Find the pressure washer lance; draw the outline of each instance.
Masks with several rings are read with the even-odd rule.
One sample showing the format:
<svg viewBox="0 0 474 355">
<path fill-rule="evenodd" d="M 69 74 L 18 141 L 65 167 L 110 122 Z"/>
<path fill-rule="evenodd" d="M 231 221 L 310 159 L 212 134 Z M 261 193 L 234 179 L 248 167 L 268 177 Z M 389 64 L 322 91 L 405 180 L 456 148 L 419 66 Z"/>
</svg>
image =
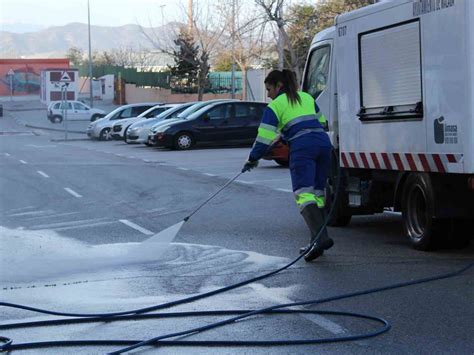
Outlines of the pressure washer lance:
<svg viewBox="0 0 474 355">
<path fill-rule="evenodd" d="M 205 205 L 211 200 L 218 194 L 233 182 L 239 177 L 243 174 L 243 172 L 239 172 L 237 175 L 230 180 L 218 190 L 213 194 L 209 197 L 202 203 L 193 211 L 186 217 L 184 218 L 184 222 L 187 222 L 191 216 L 192 216 L 197 212 Z"/>
</svg>

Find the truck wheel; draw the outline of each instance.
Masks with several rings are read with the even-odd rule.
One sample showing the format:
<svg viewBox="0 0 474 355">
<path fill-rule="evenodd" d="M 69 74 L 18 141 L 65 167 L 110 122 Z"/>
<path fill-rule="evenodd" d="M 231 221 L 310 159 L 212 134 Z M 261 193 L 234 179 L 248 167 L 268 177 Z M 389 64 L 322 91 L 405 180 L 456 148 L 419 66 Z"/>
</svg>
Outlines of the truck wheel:
<svg viewBox="0 0 474 355">
<path fill-rule="evenodd" d="M 109 128 L 104 128 L 100 133 L 99 139 L 102 141 L 108 141 L 112 139 L 110 132 L 112 130 Z"/>
<path fill-rule="evenodd" d="M 186 132 L 182 132 L 177 134 L 174 141 L 174 145 L 175 149 L 180 150 L 186 150 L 191 148 L 194 144 L 194 140 L 191 134 Z"/>
<path fill-rule="evenodd" d="M 347 194 L 344 190 L 344 176 L 342 175 L 339 179 L 339 187 L 336 185 L 338 181 L 338 173 L 343 174 L 342 170 L 339 167 L 339 163 L 337 154 L 333 149 L 331 159 L 331 170 L 326 183 L 325 195 L 326 203 L 326 210 L 329 215 L 333 204 L 336 204 L 332 212 L 329 216 L 328 225 L 331 226 L 340 227 L 347 226 L 350 222 L 352 217 L 348 207 L 348 198 Z M 337 188 L 341 189 L 338 194 L 337 201 L 335 201 Z"/>
<path fill-rule="evenodd" d="M 434 218 L 434 196 L 433 189 L 429 175 L 425 174 L 415 173 L 409 176 L 405 183 L 402 200 L 402 213 L 405 232 L 414 248 L 420 250 L 428 250 L 432 249 L 435 243 L 436 237 L 437 222 Z"/>
</svg>

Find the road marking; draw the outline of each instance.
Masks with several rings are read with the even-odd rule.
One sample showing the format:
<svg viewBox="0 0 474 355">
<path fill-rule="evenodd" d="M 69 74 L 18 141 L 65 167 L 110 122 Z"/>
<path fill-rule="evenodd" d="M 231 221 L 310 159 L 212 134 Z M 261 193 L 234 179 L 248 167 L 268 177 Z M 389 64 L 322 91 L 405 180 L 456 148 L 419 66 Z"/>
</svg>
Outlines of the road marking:
<svg viewBox="0 0 474 355">
<path fill-rule="evenodd" d="M 182 167 L 178 167 L 179 170 L 187 171 L 190 169 Z"/>
<path fill-rule="evenodd" d="M 23 160 L 18 160 L 23 164 L 29 164 L 27 162 Z"/>
<path fill-rule="evenodd" d="M 218 175 L 207 173 L 203 173 L 204 175 L 213 177 Z"/>
<path fill-rule="evenodd" d="M 136 224 L 125 219 L 120 219 L 119 221 L 124 224 L 146 235 L 154 235 L 154 233 Z"/>
<path fill-rule="evenodd" d="M 15 213 L 8 215 L 11 217 L 16 217 L 23 216 L 21 217 L 28 216 L 32 216 L 45 215 L 50 215 L 55 212 L 52 210 L 34 210 L 36 211 L 25 212 Z"/>
<path fill-rule="evenodd" d="M 255 184 L 253 182 L 241 180 L 235 180 L 238 182 L 244 184 L 248 184 L 250 185 Z"/>
<path fill-rule="evenodd" d="M 72 195 L 77 198 L 81 198 L 84 197 L 73 190 L 69 188 L 65 187 L 67 188 L 64 188 L 66 191 Z"/>
<path fill-rule="evenodd" d="M 289 189 L 278 188 L 275 190 L 285 192 L 291 192 L 292 194 L 293 191 Z"/>
<path fill-rule="evenodd" d="M 4 152 L 5 156 L 9 157 L 11 155 L 9 153 L 5 153 Z"/>
<path fill-rule="evenodd" d="M 38 170 L 37 172 L 42 176 L 46 178 L 50 178 L 49 177 L 46 173 L 43 172 Z"/>
</svg>

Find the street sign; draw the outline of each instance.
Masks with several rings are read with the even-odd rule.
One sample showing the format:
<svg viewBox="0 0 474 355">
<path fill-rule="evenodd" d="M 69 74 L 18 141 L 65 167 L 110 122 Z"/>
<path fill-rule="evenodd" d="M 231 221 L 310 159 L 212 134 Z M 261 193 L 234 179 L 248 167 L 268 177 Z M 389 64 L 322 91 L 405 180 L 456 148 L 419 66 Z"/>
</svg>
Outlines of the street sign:
<svg viewBox="0 0 474 355">
<path fill-rule="evenodd" d="M 61 82 L 65 82 L 68 83 L 72 81 L 69 75 L 65 70 L 63 73 L 62 71 L 61 77 L 59 81 Z"/>
<path fill-rule="evenodd" d="M 13 69 L 11 69 L 7 72 L 7 76 L 14 76 L 15 73 L 14 73 Z"/>
</svg>

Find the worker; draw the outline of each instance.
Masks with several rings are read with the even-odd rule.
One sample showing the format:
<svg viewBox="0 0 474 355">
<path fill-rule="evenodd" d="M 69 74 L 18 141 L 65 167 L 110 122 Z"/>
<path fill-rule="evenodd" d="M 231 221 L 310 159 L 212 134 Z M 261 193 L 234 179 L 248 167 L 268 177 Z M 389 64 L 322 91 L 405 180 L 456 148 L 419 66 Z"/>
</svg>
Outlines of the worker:
<svg viewBox="0 0 474 355">
<path fill-rule="evenodd" d="M 263 114 L 257 137 L 242 172 L 249 171 L 258 166 L 258 160 L 263 157 L 269 147 L 280 134 L 289 146 L 289 164 L 291 175 L 292 186 L 296 201 L 302 215 L 311 233 L 310 244 L 299 252 L 306 252 L 304 257 L 307 262 L 311 261 L 322 255 L 324 251 L 332 247 L 335 242 L 328 236 L 325 224 L 326 219 L 324 190 L 330 166 L 330 159 L 332 146 L 329 137 L 324 129 L 325 119 L 320 112 L 312 96 L 298 89 L 294 73 L 289 70 L 272 70 L 264 80 L 268 97 L 272 99 Z"/>
</svg>

